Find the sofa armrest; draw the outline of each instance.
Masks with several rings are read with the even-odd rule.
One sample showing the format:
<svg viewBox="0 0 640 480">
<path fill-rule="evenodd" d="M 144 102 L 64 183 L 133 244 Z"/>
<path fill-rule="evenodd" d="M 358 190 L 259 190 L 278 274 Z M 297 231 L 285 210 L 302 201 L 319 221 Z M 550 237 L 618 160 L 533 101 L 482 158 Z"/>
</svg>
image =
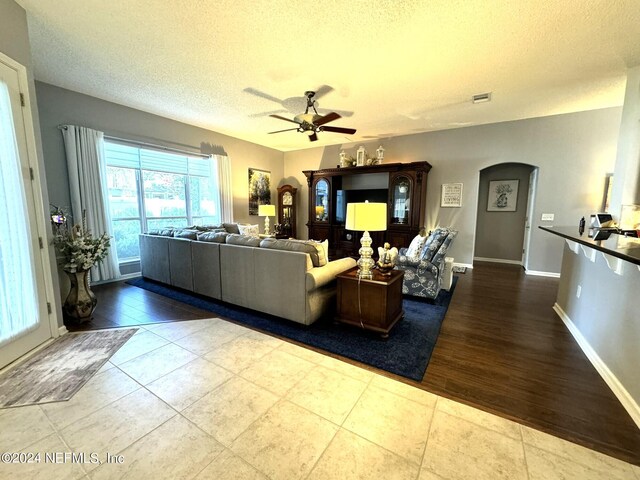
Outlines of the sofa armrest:
<svg viewBox="0 0 640 480">
<path fill-rule="evenodd" d="M 416 274 L 420 276 L 424 276 L 425 274 L 430 273 L 434 275 L 434 278 L 438 276 L 440 270 L 437 265 L 433 264 L 430 260 L 421 260 L 418 265 L 416 269 Z"/>
<path fill-rule="evenodd" d="M 335 279 L 336 275 L 337 275 L 357 265 L 356 262 L 353 258 L 348 257 L 345 258 L 334 260 L 321 267 L 316 267 L 307 271 L 305 276 L 306 280 L 306 290 L 311 291 L 328 284 Z"/>
<path fill-rule="evenodd" d="M 406 252 L 399 254 L 396 261 L 396 265 L 402 269 L 407 268 L 416 268 L 420 265 L 420 260 L 415 260 L 410 258 L 406 256 Z"/>
</svg>

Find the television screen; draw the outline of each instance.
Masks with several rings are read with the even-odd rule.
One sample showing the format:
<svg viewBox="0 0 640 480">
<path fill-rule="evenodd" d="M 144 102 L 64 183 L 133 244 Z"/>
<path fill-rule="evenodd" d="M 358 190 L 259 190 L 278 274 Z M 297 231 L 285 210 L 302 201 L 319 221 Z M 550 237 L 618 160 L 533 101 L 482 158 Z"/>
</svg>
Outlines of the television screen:
<svg viewBox="0 0 640 480">
<path fill-rule="evenodd" d="M 367 201 L 371 203 L 388 203 L 388 189 L 365 189 L 361 190 L 339 190 L 336 192 L 337 196 L 336 201 L 336 221 L 343 224 L 346 220 L 346 205 L 349 203 L 359 203 Z"/>
</svg>

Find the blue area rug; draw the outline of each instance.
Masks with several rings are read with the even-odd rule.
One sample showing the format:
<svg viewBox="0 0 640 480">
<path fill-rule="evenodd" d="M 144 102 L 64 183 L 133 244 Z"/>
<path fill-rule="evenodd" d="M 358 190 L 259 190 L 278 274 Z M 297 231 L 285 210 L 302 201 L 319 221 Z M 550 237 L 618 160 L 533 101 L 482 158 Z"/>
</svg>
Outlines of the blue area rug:
<svg viewBox="0 0 640 480">
<path fill-rule="evenodd" d="M 335 324 L 329 319 L 320 319 L 310 326 L 306 326 L 256 311 L 212 299 L 141 278 L 132 279 L 126 283 L 214 313 L 239 323 L 294 340 L 416 381 L 422 380 L 438 336 L 439 332 L 458 279 L 454 276 L 450 293 L 442 290 L 437 298 L 432 301 L 418 299 L 414 297 L 405 297 L 403 301 L 404 316 L 391 331 L 388 339 L 384 340 L 377 335 L 348 325 Z"/>
</svg>

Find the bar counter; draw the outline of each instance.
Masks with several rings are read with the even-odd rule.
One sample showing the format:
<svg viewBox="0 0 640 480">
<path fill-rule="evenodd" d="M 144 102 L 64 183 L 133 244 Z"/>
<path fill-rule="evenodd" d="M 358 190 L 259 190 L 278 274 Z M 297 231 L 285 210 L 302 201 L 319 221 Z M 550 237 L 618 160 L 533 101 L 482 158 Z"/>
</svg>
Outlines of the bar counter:
<svg viewBox="0 0 640 480">
<path fill-rule="evenodd" d="M 608 239 L 602 240 L 595 240 L 588 236 L 589 228 L 581 236 L 577 227 L 547 227 L 539 226 L 540 229 L 564 238 L 567 240 L 592 248 L 596 250 L 640 266 L 640 239 L 633 237 L 626 237 L 612 232 Z"/>
</svg>

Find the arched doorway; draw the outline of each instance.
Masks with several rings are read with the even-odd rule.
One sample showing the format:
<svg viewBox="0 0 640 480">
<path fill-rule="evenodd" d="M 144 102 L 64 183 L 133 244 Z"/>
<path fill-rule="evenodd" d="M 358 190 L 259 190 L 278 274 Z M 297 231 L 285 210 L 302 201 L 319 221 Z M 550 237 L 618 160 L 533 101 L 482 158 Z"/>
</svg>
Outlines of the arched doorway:
<svg viewBox="0 0 640 480">
<path fill-rule="evenodd" d="M 537 174 L 537 167 L 519 163 L 504 163 L 488 167 L 480 171 L 474 255 L 474 261 L 487 261 L 516 264 L 526 266 L 527 262 L 531 212 L 533 207 Z"/>
</svg>

